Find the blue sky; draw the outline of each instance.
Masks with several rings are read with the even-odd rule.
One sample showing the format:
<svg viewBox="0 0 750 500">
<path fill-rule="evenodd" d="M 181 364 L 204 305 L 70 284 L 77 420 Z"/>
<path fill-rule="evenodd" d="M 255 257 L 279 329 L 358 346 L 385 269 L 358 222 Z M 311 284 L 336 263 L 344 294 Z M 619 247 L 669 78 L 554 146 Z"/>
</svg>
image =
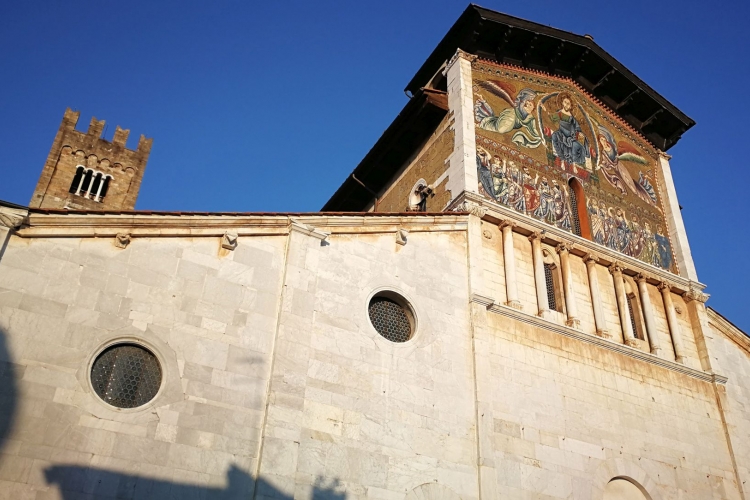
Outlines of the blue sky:
<svg viewBox="0 0 750 500">
<path fill-rule="evenodd" d="M 453 1 L 293 2 L 138 2 L 48 0 L 44 2 L 2 2 L 0 10 L 0 199 L 27 204 L 66 106 L 82 111 L 79 128 L 85 129 L 92 115 L 107 121 L 106 137 L 111 139 L 116 123 L 131 130 L 129 145 L 134 147 L 141 132 L 155 139 L 137 209 L 219 211 L 318 211 L 406 103 L 403 88 L 467 4 Z M 601 46 L 698 123 L 671 151 L 673 173 L 700 280 L 709 285 L 710 305 L 746 331 L 750 331 L 750 315 L 745 299 L 750 270 L 744 250 L 749 238 L 740 220 L 749 212 L 747 155 L 750 100 L 745 94 L 750 56 L 750 5 L 746 2 L 647 1 L 570 3 L 557 1 L 507 2 L 485 0 L 482 6 L 581 34 L 590 33 Z"/>
</svg>

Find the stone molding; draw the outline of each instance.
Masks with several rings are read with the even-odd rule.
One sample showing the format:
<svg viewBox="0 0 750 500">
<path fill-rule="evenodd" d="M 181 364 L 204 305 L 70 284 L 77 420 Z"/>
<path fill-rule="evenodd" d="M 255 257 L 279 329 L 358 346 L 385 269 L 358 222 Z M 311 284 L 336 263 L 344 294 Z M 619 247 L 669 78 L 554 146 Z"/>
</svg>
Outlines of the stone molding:
<svg viewBox="0 0 750 500">
<path fill-rule="evenodd" d="M 636 486 L 643 493 L 645 498 L 652 500 L 664 500 L 659 490 L 659 486 L 650 476 L 647 472 L 632 461 L 625 458 L 608 458 L 599 465 L 594 475 L 590 500 L 603 500 L 606 487 L 608 483 L 614 479 L 622 479 L 627 480 Z"/>
<path fill-rule="evenodd" d="M 660 358 L 649 353 L 614 341 L 607 338 L 589 334 L 573 328 L 559 324 L 535 315 L 531 315 L 505 305 L 495 302 L 487 308 L 488 312 L 503 315 L 572 338 L 598 346 L 651 364 L 707 382 L 714 382 L 725 383 L 728 378 L 721 375 L 701 371 L 666 359 Z M 472 302 L 483 303 L 474 299 L 480 297 L 475 294 L 471 298 Z"/>
</svg>

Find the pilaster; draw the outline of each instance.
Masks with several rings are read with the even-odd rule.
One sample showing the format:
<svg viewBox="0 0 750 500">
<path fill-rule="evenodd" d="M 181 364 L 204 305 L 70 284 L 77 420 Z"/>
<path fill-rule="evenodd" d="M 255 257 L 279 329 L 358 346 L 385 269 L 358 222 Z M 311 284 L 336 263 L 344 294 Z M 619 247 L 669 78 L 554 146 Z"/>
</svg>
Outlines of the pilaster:
<svg viewBox="0 0 750 500">
<path fill-rule="evenodd" d="M 478 192 L 478 183 L 476 163 L 476 141 L 473 110 L 472 72 L 471 63 L 476 57 L 459 49 L 447 64 L 445 74 L 447 78 L 448 100 L 449 109 L 454 117 L 455 137 L 454 150 L 449 159 L 448 180 L 446 187 L 455 197 L 464 191 Z"/>
<path fill-rule="evenodd" d="M 580 328 L 580 321 L 578 318 L 574 285 L 571 272 L 569 258 L 569 252 L 571 248 L 570 244 L 561 243 L 555 248 L 559 255 L 562 274 L 562 278 L 565 301 L 567 317 L 566 325 L 575 328 Z"/>
</svg>

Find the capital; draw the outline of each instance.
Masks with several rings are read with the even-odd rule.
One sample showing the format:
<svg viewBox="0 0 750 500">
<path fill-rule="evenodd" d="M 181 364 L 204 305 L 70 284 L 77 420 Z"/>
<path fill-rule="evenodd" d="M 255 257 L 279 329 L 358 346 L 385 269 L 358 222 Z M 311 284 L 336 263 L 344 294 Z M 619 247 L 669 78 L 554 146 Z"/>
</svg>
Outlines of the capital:
<svg viewBox="0 0 750 500">
<path fill-rule="evenodd" d="M 557 253 L 568 253 L 573 247 L 573 245 L 569 243 L 560 243 L 555 248 Z"/>
<path fill-rule="evenodd" d="M 649 279 L 648 278 L 644 273 L 639 273 L 635 276 L 635 280 L 639 283 L 645 282 Z"/>
<path fill-rule="evenodd" d="M 445 69 L 443 71 L 443 75 L 447 74 L 447 72 L 453 65 L 457 60 L 462 59 L 468 60 L 470 62 L 474 62 L 478 58 L 477 56 L 464 51 L 459 48 L 456 52 L 451 58 L 446 65 Z"/>
<path fill-rule="evenodd" d="M 622 264 L 616 261 L 615 260 L 608 268 L 610 273 L 614 275 L 618 274 L 622 274 L 623 268 Z"/>
<path fill-rule="evenodd" d="M 507 228 L 508 230 L 512 230 L 517 225 L 512 221 L 508 220 L 504 220 L 499 223 L 498 226 L 501 230 L 505 230 Z"/>
<path fill-rule="evenodd" d="M 690 289 L 682 294 L 682 296 L 686 302 L 695 301 L 702 303 L 706 302 L 711 295 L 706 294 L 694 289 Z"/>
<path fill-rule="evenodd" d="M 537 231 L 538 232 L 532 232 L 528 237 L 528 239 L 532 242 L 537 241 L 541 241 L 542 237 L 542 233 Z"/>
<path fill-rule="evenodd" d="M 594 254 L 590 253 L 586 253 L 583 258 L 584 263 L 589 267 L 590 267 L 598 263 L 598 259 Z"/>
<path fill-rule="evenodd" d="M 468 204 L 468 209 L 467 211 L 472 215 L 482 218 L 485 216 L 488 210 L 487 207 L 472 204 Z"/>
<path fill-rule="evenodd" d="M 658 155 L 662 158 L 668 161 L 671 160 L 672 156 L 663 151 L 658 151 Z"/>
<path fill-rule="evenodd" d="M 660 292 L 665 293 L 669 293 L 671 290 L 671 286 L 665 281 L 661 281 L 657 286 Z"/>
</svg>

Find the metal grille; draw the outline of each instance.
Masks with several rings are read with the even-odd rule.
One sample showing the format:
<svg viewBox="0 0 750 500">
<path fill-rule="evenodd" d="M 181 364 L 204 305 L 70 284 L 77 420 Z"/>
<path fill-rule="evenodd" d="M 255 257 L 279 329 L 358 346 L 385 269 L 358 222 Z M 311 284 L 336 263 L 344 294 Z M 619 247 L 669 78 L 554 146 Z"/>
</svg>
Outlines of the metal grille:
<svg viewBox="0 0 750 500">
<path fill-rule="evenodd" d="M 160 366 L 155 356 L 147 350 L 139 346 L 127 344 L 120 344 L 108 348 L 100 354 L 93 364 L 91 375 L 92 384 L 96 393 L 107 403 L 118 408 L 134 408 L 142 405 L 152 400 L 160 388 L 162 375 Z"/>
<path fill-rule="evenodd" d="M 633 304 L 634 298 L 629 296 L 627 298 L 628 307 L 633 335 L 637 338 L 643 340 L 636 325 L 637 325 L 635 316 L 634 311 Z"/>
<path fill-rule="evenodd" d="M 575 191 L 574 187 L 570 185 L 569 193 L 570 193 L 571 216 L 572 224 L 572 228 L 575 235 L 581 236 L 581 228 L 578 209 L 578 202 Z"/>
<path fill-rule="evenodd" d="M 412 327 L 406 312 L 402 306 L 394 301 L 384 297 L 374 297 L 371 301 L 368 309 L 370 321 L 378 333 L 385 338 L 393 342 L 404 342 L 410 339 L 412 334 Z"/>
<path fill-rule="evenodd" d="M 546 286 L 549 308 L 552 310 L 557 310 L 554 282 L 553 276 L 554 268 L 552 264 L 544 264 L 544 270 Z"/>
</svg>

